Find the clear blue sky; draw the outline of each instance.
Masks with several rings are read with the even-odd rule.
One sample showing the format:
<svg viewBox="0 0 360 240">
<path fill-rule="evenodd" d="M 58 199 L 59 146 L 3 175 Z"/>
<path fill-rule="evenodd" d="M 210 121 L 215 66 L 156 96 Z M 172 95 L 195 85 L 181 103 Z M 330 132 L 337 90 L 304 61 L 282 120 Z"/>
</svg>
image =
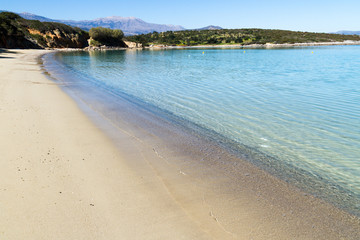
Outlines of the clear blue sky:
<svg viewBox="0 0 360 240">
<path fill-rule="evenodd" d="M 1 0 L 0 9 L 16 12 L 28 12 L 54 19 L 88 20 L 101 17 L 112 16 L 132 16 L 140 18 L 148 22 L 155 23 L 181 25 L 187 28 L 196 28 L 211 25 L 218 25 L 225 28 L 257 28 L 280 29 L 321 32 L 332 32 L 340 30 L 355 30 L 360 31 L 360 0 L 255 0 L 188 0 L 176 1 L 154 0 L 142 0 L 127 1 L 119 0 Z"/>
</svg>

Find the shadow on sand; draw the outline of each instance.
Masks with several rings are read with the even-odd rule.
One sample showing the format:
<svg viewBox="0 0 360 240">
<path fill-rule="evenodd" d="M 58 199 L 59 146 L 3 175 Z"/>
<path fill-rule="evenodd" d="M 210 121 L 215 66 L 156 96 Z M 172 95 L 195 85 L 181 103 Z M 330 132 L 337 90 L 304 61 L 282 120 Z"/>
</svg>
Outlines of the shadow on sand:
<svg viewBox="0 0 360 240">
<path fill-rule="evenodd" d="M 0 47 L 0 58 L 14 58 L 10 56 L 3 56 L 3 54 L 17 54 L 17 52 L 6 49 L 1 49 Z"/>
</svg>

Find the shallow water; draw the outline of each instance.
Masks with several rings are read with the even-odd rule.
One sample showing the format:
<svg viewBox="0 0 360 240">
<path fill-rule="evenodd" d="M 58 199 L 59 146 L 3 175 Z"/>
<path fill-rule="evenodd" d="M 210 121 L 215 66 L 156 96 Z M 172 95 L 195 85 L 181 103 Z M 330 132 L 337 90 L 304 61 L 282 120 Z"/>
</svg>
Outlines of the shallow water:
<svg viewBox="0 0 360 240">
<path fill-rule="evenodd" d="M 113 93 L 124 94 L 146 108 L 156 109 L 168 117 L 176 119 L 176 123 L 192 126 L 214 141 L 220 142 L 225 146 L 284 179 L 323 197 L 337 198 L 336 203 L 348 205 L 352 212 L 359 212 L 360 182 L 360 46 L 332 46 L 269 50 L 263 49 L 195 49 L 151 51 L 68 52 L 56 54 L 56 58 L 71 75 L 88 81 L 92 87 L 98 87 Z"/>
</svg>

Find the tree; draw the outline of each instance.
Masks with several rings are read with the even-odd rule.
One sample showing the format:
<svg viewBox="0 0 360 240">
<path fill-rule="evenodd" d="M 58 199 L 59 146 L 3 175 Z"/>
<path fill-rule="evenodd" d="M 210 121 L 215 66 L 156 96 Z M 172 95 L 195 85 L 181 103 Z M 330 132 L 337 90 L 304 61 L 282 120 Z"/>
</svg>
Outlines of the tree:
<svg viewBox="0 0 360 240">
<path fill-rule="evenodd" d="M 124 44 L 122 40 L 124 36 L 123 32 L 119 29 L 112 30 L 112 29 L 100 27 L 95 27 L 97 28 L 91 28 L 89 32 L 89 36 L 96 41 L 102 44 L 109 46 L 124 46 Z"/>
</svg>

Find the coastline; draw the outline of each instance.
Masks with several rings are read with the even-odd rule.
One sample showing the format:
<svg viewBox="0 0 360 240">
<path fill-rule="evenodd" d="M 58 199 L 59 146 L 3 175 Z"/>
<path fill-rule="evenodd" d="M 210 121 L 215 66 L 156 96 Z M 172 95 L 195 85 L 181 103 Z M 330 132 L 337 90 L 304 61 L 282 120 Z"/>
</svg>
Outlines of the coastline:
<svg viewBox="0 0 360 240">
<path fill-rule="evenodd" d="M 235 176 L 227 176 L 204 163 L 185 162 L 184 158 L 198 156 L 198 152 L 183 156 L 180 151 L 162 151 L 163 139 L 155 140 L 150 132 L 136 130 L 136 124 L 125 123 L 121 126 L 95 126 L 80 110 L 84 111 L 93 122 L 103 122 L 105 116 L 100 116 L 83 101 L 69 98 L 58 86 L 63 84 L 50 81 L 44 76 L 36 62 L 36 57 L 43 53 L 25 50 L 18 53 L 1 54 L 1 70 L 5 75 L 2 85 L 1 109 L 5 116 L 1 121 L 5 131 L 2 152 L 7 152 L 1 172 L 6 180 L 0 186 L 0 198 L 5 204 L 0 205 L 3 214 L 0 232 L 6 237 L 13 239 L 28 237 L 66 239 L 77 237 L 83 239 L 96 237 L 100 239 L 112 239 L 120 236 L 133 239 L 175 239 L 179 238 L 194 239 L 287 239 L 291 238 L 306 239 L 356 239 L 360 236 L 358 219 L 312 196 L 307 195 L 246 162 L 242 162 L 242 172 Z M 116 139 L 118 144 L 113 143 L 104 132 Z M 16 142 L 16 151 L 5 151 L 13 148 Z M 238 182 L 229 186 L 234 179 Z"/>
<path fill-rule="evenodd" d="M 174 49 L 198 49 L 227 48 L 250 49 L 269 49 L 301 47 L 322 46 L 337 46 L 360 45 L 360 41 L 346 41 L 342 42 L 320 42 L 298 43 L 294 43 L 274 44 L 270 43 L 262 44 L 251 44 L 247 45 L 235 44 L 213 45 L 207 45 L 185 46 L 178 46 L 158 45 L 143 47 L 131 47 L 127 48 L 119 47 L 109 47 L 105 46 L 97 47 L 75 48 L 60 48 L 48 49 L 46 50 L 65 51 L 107 51 L 130 50 L 138 50 L 147 49 L 151 50 Z"/>
<path fill-rule="evenodd" d="M 345 41 L 343 42 L 318 42 L 300 43 L 296 43 L 274 44 L 270 43 L 262 44 L 252 44 L 246 45 L 236 44 L 232 44 L 226 45 L 228 44 L 220 45 L 208 45 L 186 46 L 173 46 L 159 45 L 155 45 L 151 47 L 146 47 L 146 49 L 167 49 L 200 48 L 238 48 L 242 49 L 242 48 L 246 49 L 269 48 L 284 48 L 301 47 L 322 46 L 348 45 L 360 45 L 360 41 Z"/>
</svg>

